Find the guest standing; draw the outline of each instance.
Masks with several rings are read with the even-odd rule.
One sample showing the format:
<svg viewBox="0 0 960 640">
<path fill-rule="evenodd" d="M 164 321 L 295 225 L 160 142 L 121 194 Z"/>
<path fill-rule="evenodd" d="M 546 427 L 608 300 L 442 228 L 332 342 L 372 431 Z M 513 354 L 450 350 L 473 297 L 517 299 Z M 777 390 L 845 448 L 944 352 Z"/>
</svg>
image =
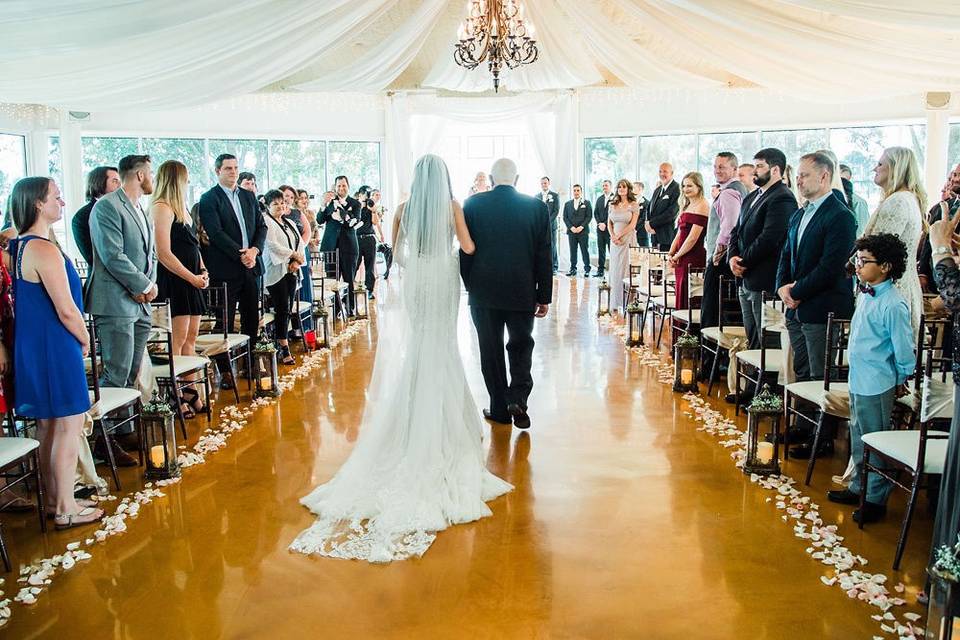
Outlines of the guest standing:
<svg viewBox="0 0 960 640">
<path fill-rule="evenodd" d="M 704 288 L 701 307 L 701 328 L 717 326 L 722 309 L 719 302 L 720 286 L 719 277 L 732 277 L 726 257 L 731 232 L 739 219 L 742 200 L 747 194 L 747 188 L 737 179 L 738 159 L 733 153 L 724 151 L 717 154 L 714 160 L 713 169 L 720 191 L 713 203 L 705 235 L 705 245 L 707 260 L 704 276 Z"/>
<path fill-rule="evenodd" d="M 347 310 L 349 315 L 354 315 L 354 283 L 358 262 L 359 249 L 356 229 L 361 225 L 360 214 L 361 204 L 356 199 L 349 196 L 349 179 L 342 175 L 335 178 L 335 192 L 324 209 L 318 216 L 318 223 L 325 226 L 320 247 L 321 251 L 330 251 L 339 250 L 339 267 L 341 278 L 348 285 Z M 333 276 L 331 271 L 327 276 Z"/>
<path fill-rule="evenodd" d="M 641 181 L 636 181 L 633 183 L 639 209 L 639 213 L 636 230 L 637 234 L 637 242 L 639 247 L 646 247 L 650 246 L 650 234 L 646 231 L 647 218 L 649 211 L 649 200 L 643 194 L 646 185 Z"/>
<path fill-rule="evenodd" d="M 174 355 L 195 356 L 201 316 L 206 309 L 201 291 L 209 285 L 208 275 L 201 256 L 199 243 L 193 227 L 193 220 L 186 207 L 186 194 L 188 186 L 188 171 L 185 165 L 177 160 L 163 162 L 158 169 L 150 211 L 155 227 L 157 252 L 159 263 L 157 277 L 158 299 L 169 300 L 172 320 L 172 351 Z M 181 390 L 181 401 L 186 419 L 206 409 L 201 402 L 200 393 L 192 386 Z"/>
<path fill-rule="evenodd" d="M 557 236 L 558 226 L 559 204 L 559 194 L 550 189 L 551 182 L 549 177 L 545 176 L 540 180 L 541 190 L 537 197 L 546 204 L 550 218 L 550 223 L 552 255 L 552 263 L 553 275 L 557 275 L 558 267 Z"/>
<path fill-rule="evenodd" d="M 301 277 L 300 300 L 308 303 L 312 306 L 314 302 L 314 295 L 312 277 L 311 254 L 319 248 L 319 230 L 316 220 L 316 211 L 310 207 L 310 195 L 305 189 L 297 189 L 297 207 L 305 217 L 305 223 L 310 230 L 309 237 L 305 238 L 304 253 L 305 262 L 301 270 Z M 303 322 L 304 330 L 314 330 L 313 315 L 312 312 Z"/>
<path fill-rule="evenodd" d="M 746 189 L 748 194 L 753 192 L 757 187 L 754 180 L 756 173 L 756 168 L 754 164 L 748 163 L 741 163 L 737 170 L 737 178 Z"/>
<path fill-rule="evenodd" d="M 302 300 L 313 306 L 313 292 L 309 262 L 309 246 L 313 233 L 310 219 L 300 205 L 299 191 L 290 185 L 281 185 L 278 189 L 283 193 L 286 211 L 285 217 L 295 226 L 301 236 L 303 244 L 303 252 L 305 261 L 301 267 L 299 281 L 304 285 L 300 287 L 298 300 Z M 306 319 L 302 319 L 303 328 L 298 324 L 292 328 L 292 335 L 299 337 L 301 330 L 312 330 L 312 312 Z M 291 312 L 299 314 L 298 305 L 294 304 Z"/>
<path fill-rule="evenodd" d="M 491 190 L 487 178 L 487 174 L 482 171 L 476 174 L 473 184 L 469 191 L 469 195 L 485 192 Z"/>
<path fill-rule="evenodd" d="M 200 200 L 199 217 L 210 244 L 202 248 L 203 260 L 209 270 L 211 283 L 215 286 L 227 284 L 227 325 L 232 332 L 238 305 L 242 334 L 255 341 L 259 332 L 259 289 L 258 280 L 262 274 L 262 261 L 261 256 L 266 235 L 266 225 L 254 194 L 248 190 L 239 188 L 237 183 L 239 171 L 236 157 L 230 154 L 222 154 L 215 159 L 215 170 L 219 183 L 203 194 Z M 233 384 L 228 379 L 226 386 Z"/>
<path fill-rule="evenodd" d="M 854 214 L 857 224 L 857 237 L 861 236 L 870 217 L 869 205 L 865 199 L 856 194 L 852 180 L 852 171 L 848 165 L 840 164 L 840 175 L 847 206 Z"/>
<path fill-rule="evenodd" d="M 609 278 L 612 283 L 610 305 L 612 310 L 620 310 L 625 304 L 621 282 L 626 278 L 629 267 L 630 247 L 636 244 L 636 226 L 639 215 L 639 209 L 633 189 L 633 185 L 629 180 L 621 179 L 617 184 L 616 194 L 610 202 L 608 212 L 608 220 L 610 225 L 611 247 Z"/>
<path fill-rule="evenodd" d="M 668 254 L 668 258 L 675 271 L 675 309 L 687 309 L 687 273 L 690 268 L 704 268 L 706 257 L 703 232 L 708 222 L 709 206 L 705 197 L 702 174 L 695 172 L 690 172 L 683 177 L 681 185 L 682 196 L 679 206 L 681 213 L 678 219 L 678 234 L 674 239 Z"/>
<path fill-rule="evenodd" d="M 596 277 L 601 278 L 604 276 L 606 265 L 606 258 L 607 252 L 610 246 L 610 232 L 608 228 L 608 209 L 610 200 L 613 198 L 612 188 L 612 184 L 610 180 L 603 180 L 602 185 L 602 193 L 597 199 L 594 209 L 594 215 L 597 231 L 598 261 Z"/>
<path fill-rule="evenodd" d="M 94 204 L 99 198 L 116 190 L 120 187 L 119 173 L 116 167 L 99 166 L 91 170 L 87 176 L 86 195 L 87 203 L 76 212 L 72 218 L 71 225 L 75 242 L 80 253 L 86 263 L 92 266 L 93 258 L 93 250 L 90 235 L 89 220 Z"/>
<path fill-rule="evenodd" d="M 105 515 L 91 503 L 74 499 L 74 484 L 85 412 L 89 411 L 90 405 L 83 359 L 89 352 L 90 340 L 83 317 L 80 279 L 70 260 L 48 239 L 52 224 L 61 219 L 63 203 L 58 186 L 48 177 L 29 177 L 16 182 L 12 192 L 12 217 L 21 237 L 9 241 L 9 254 L 4 256 L 13 275 L 16 325 L 14 339 L 15 410 L 20 417 L 36 418 L 40 460 L 47 501 L 45 508 L 53 515 L 58 530 L 99 521 Z"/>
<path fill-rule="evenodd" d="M 305 260 L 302 252 L 304 243 L 299 231 L 288 217 L 288 206 L 282 193 L 276 190 L 270 190 L 264 197 L 268 210 L 264 262 L 265 267 L 264 285 L 268 290 L 275 314 L 274 323 L 274 334 L 279 346 L 278 358 L 282 364 L 291 365 L 296 363 L 290 351 L 287 334 L 292 307 L 299 281 L 299 270 Z"/>
<path fill-rule="evenodd" d="M 592 217 L 592 210 L 589 202 L 583 198 L 581 185 L 577 184 L 572 187 L 573 199 L 564 204 L 563 219 L 568 238 L 570 257 L 570 269 L 566 276 L 571 277 L 576 276 L 578 255 L 578 249 L 582 256 L 584 276 L 589 277 L 590 270 L 589 247 L 589 223 Z"/>
<path fill-rule="evenodd" d="M 648 234 L 654 234 L 656 245 L 662 251 L 669 251 L 675 235 L 676 218 L 679 210 L 680 187 L 673 178 L 673 166 L 669 163 L 662 163 L 659 168 L 659 182 L 651 196 L 647 223 L 646 228 Z"/>
<path fill-rule="evenodd" d="M 359 253 L 364 269 L 364 282 L 367 293 L 368 299 L 373 299 L 376 280 L 376 259 L 378 242 L 376 236 L 376 229 L 380 224 L 379 216 L 375 210 L 375 204 L 368 192 L 361 202 L 361 209 L 360 213 L 361 225 L 356 229 Z"/>
<path fill-rule="evenodd" d="M 920 319 L 923 309 L 923 298 L 917 266 L 917 254 L 925 223 L 923 213 L 926 209 L 926 197 L 918 164 L 912 150 L 902 147 L 892 147 L 885 150 L 874 169 L 874 183 L 883 190 L 883 199 L 869 220 L 863 232 L 864 236 L 885 233 L 897 235 L 907 248 L 906 269 L 904 276 L 896 281 L 896 285 L 909 307 L 915 337 L 919 332 Z"/>
<path fill-rule="evenodd" d="M 960 208 L 960 163 L 952 169 L 941 192 L 940 201 L 931 207 L 928 213 L 927 220 L 930 225 L 941 219 L 951 218 Z M 921 245 L 921 249 L 918 259 L 918 269 L 922 288 L 925 292 L 938 293 L 933 272 L 933 262 L 930 243 L 924 240 Z"/>
</svg>

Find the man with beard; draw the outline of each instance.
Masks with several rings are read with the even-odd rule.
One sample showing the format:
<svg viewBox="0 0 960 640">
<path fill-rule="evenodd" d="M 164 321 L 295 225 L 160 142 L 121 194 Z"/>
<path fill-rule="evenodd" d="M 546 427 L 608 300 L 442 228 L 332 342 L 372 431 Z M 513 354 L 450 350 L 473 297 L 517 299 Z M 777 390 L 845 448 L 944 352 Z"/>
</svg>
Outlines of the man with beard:
<svg viewBox="0 0 960 640">
<path fill-rule="evenodd" d="M 355 312 L 354 283 L 359 257 L 359 247 L 356 229 L 361 226 L 361 203 L 348 195 L 349 191 L 349 179 L 342 175 L 335 178 L 335 193 L 318 216 L 318 224 L 324 225 L 324 232 L 321 241 L 320 250 L 324 252 L 339 250 L 339 268 L 341 278 L 348 286 L 347 309 L 349 315 L 353 316 Z M 328 275 L 332 275 L 330 271 L 332 265 L 327 265 Z"/>
</svg>

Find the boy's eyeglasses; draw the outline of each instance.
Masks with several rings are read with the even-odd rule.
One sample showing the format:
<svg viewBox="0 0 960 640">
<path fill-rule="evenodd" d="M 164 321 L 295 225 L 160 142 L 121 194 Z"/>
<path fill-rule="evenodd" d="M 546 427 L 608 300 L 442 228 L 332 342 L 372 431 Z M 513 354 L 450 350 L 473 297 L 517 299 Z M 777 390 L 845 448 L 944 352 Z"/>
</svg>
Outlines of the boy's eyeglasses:
<svg viewBox="0 0 960 640">
<path fill-rule="evenodd" d="M 867 264 L 881 264 L 879 261 L 871 259 L 866 259 L 859 257 L 855 257 L 854 262 L 857 267 L 862 267 Z"/>
</svg>

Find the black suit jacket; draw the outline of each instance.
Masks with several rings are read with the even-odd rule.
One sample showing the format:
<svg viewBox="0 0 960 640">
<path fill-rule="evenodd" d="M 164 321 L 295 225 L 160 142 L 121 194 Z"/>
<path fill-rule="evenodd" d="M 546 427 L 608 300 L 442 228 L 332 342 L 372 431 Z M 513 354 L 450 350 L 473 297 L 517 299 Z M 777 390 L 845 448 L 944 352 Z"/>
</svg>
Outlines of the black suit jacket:
<svg viewBox="0 0 960 640">
<path fill-rule="evenodd" d="M 553 279 L 550 220 L 546 205 L 536 198 L 518 193 L 513 186 L 501 185 L 488 192 L 477 193 L 464 202 L 464 214 L 469 231 L 476 245 L 476 252 L 472 255 L 461 253 L 461 274 L 469 295 L 469 305 L 481 307 L 533 313 L 537 304 L 550 304 L 552 300 Z"/>
<path fill-rule="evenodd" d="M 743 287 L 749 291 L 765 291 L 771 294 L 775 292 L 776 276 L 781 247 L 786 237 L 788 224 L 791 216 L 797 209 L 797 202 L 791 191 L 783 182 L 778 182 L 761 195 L 759 188 L 747 195 L 742 204 L 739 219 L 731 234 L 727 258 L 740 257 L 746 270 L 743 280 Z"/>
<path fill-rule="evenodd" d="M 829 313 L 833 312 L 838 318 L 851 318 L 854 302 L 852 281 L 846 274 L 846 264 L 852 252 L 856 236 L 856 222 L 853 214 L 837 197 L 827 197 L 809 222 L 798 245 L 797 236 L 804 209 L 799 209 L 793 214 L 789 223 L 786 242 L 781 252 L 777 274 L 776 288 L 795 282 L 791 295 L 801 302 L 796 310 L 787 310 L 788 317 L 796 317 L 801 323 L 825 324 Z"/>
<path fill-rule="evenodd" d="M 608 218 L 608 206 L 605 197 L 602 193 L 597 199 L 594 208 L 594 219 L 599 224 L 607 224 Z M 609 228 L 601 231 L 598 226 L 597 235 L 601 236 L 605 234 L 609 234 Z M 611 193 L 611 200 L 613 196 Z"/>
<path fill-rule="evenodd" d="M 339 248 L 342 255 L 359 255 L 359 248 L 356 230 L 348 225 L 349 220 L 361 220 L 362 206 L 359 201 L 347 195 L 345 206 L 338 206 L 338 200 L 334 199 L 317 216 L 318 224 L 325 226 L 320 246 L 321 251 L 332 251 Z M 339 222 L 331 217 L 339 209 L 344 222 Z"/>
<path fill-rule="evenodd" d="M 88 265 L 93 266 L 93 250 L 89 223 L 89 219 L 96 200 L 90 200 L 74 214 L 71 223 L 74 240 L 81 255 Z"/>
<path fill-rule="evenodd" d="M 545 203 L 548 211 L 548 216 L 551 221 L 555 221 L 559 214 L 560 208 L 559 193 L 552 191 L 548 191 L 550 202 Z M 542 202 L 542 190 L 533 195 L 536 199 Z"/>
<path fill-rule="evenodd" d="M 199 204 L 199 219 L 209 240 L 209 245 L 200 245 L 205 265 L 213 280 L 230 281 L 242 278 L 246 270 L 240 259 L 243 238 L 234 209 L 221 185 L 217 184 L 201 196 Z M 254 194 L 246 189 L 239 188 L 238 193 L 249 245 L 258 249 L 257 261 L 252 274 L 258 277 L 263 271 L 262 254 L 267 231 L 266 224 Z"/>
<path fill-rule="evenodd" d="M 676 220 L 679 209 L 680 188 L 676 181 L 672 180 L 666 188 L 658 184 L 651 197 L 647 215 L 647 219 L 657 236 L 657 243 L 666 244 L 674 239 Z"/>
<path fill-rule="evenodd" d="M 638 198 L 639 217 L 636 226 L 638 234 L 642 234 L 642 237 L 646 237 L 647 233 L 645 229 L 645 223 L 648 219 L 650 201 L 644 197 Z"/>
<path fill-rule="evenodd" d="M 579 209 L 574 210 L 574 200 L 567 201 L 564 206 L 563 219 L 568 234 L 577 235 L 589 235 L 589 223 L 592 218 L 592 208 L 590 202 L 582 198 Z M 572 227 L 580 227 L 584 227 L 581 232 L 574 234 L 569 230 Z"/>
</svg>

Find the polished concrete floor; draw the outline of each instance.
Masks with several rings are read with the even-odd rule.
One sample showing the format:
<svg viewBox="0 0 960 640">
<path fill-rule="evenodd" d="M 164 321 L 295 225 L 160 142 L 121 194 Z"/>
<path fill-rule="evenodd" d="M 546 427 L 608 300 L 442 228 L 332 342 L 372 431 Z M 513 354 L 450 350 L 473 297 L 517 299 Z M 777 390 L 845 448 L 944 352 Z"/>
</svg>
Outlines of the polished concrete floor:
<svg viewBox="0 0 960 640">
<path fill-rule="evenodd" d="M 259 411 L 248 427 L 200 466 L 185 470 L 183 482 L 167 489 L 168 495 L 145 507 L 126 533 L 92 548 L 93 559 L 60 576 L 33 607 L 15 606 L 5 637 L 30 638 L 627 638 L 650 639 L 737 638 L 869 638 L 880 633 L 873 609 L 820 582 L 827 568 L 810 559 L 763 491 L 734 468 L 728 452 L 684 414 L 685 404 L 594 318 L 596 282 L 561 278 L 549 317 L 536 323 L 535 388 L 531 401 L 532 429 L 524 434 L 503 425 L 489 428 L 489 468 L 517 486 L 515 491 L 491 503 L 493 517 L 442 532 L 424 558 L 380 566 L 340 560 L 310 558 L 287 552 L 287 545 L 313 518 L 296 500 L 340 467 L 356 438 L 376 340 L 371 328 L 343 348 L 311 379 L 301 382 L 276 405 Z M 868 568 L 907 584 L 909 601 L 922 581 L 931 526 L 922 498 L 901 573 L 889 570 L 904 500 L 895 494 L 888 521 L 859 531 L 849 520 L 849 511 L 820 500 L 823 518 L 837 522 L 850 547 L 870 560 Z M 84 539 L 85 530 L 39 535 L 35 519 L 3 516 L 15 564 L 62 552 L 66 542 Z M 472 329 L 461 312 L 461 345 L 476 398 L 485 401 Z M 845 461 L 821 462 L 809 495 L 822 496 Z M 123 474 L 128 491 L 140 485 L 136 469 Z M 800 478 L 802 465 L 792 462 L 784 471 Z M 8 598 L 16 594 L 11 573 L 6 588 Z"/>
</svg>

